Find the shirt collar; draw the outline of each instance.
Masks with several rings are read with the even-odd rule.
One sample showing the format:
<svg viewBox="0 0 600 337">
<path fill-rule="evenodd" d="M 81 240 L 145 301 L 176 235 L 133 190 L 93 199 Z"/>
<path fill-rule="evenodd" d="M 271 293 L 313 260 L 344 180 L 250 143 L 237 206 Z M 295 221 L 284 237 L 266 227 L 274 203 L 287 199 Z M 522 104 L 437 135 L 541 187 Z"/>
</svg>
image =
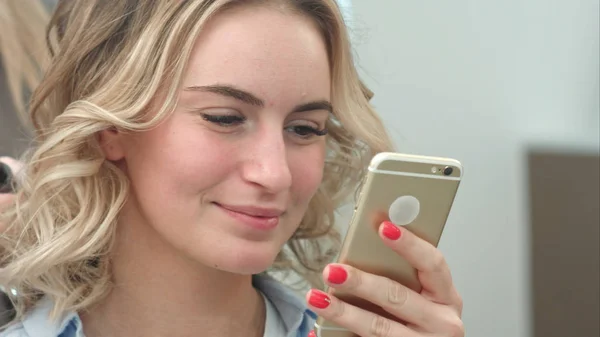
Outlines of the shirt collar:
<svg viewBox="0 0 600 337">
<path fill-rule="evenodd" d="M 273 304 L 279 312 L 287 329 L 291 332 L 296 331 L 301 331 L 308 327 L 312 327 L 316 318 L 316 314 L 306 308 L 304 301 L 289 288 L 277 280 L 265 275 L 254 276 L 253 283 L 254 287 L 262 292 Z"/>
<path fill-rule="evenodd" d="M 54 321 L 50 319 L 50 313 L 54 304 L 52 300 L 48 297 L 44 297 L 36 306 L 32 312 L 23 320 L 23 327 L 29 336 L 42 337 L 63 337 L 62 334 L 69 326 L 75 324 L 75 332 L 81 331 L 81 322 L 77 313 L 73 312 L 66 313 Z M 83 335 L 74 334 L 71 336 L 63 336 L 66 337 L 78 337 Z"/>
<path fill-rule="evenodd" d="M 258 275 L 253 278 L 253 285 L 267 297 L 273 304 L 280 314 L 288 331 L 290 331 L 290 336 L 303 336 L 307 334 L 307 329 L 311 328 L 317 316 L 311 311 L 306 308 L 304 301 L 291 290 L 280 282 L 266 275 Z M 26 317 L 22 322 L 24 329 L 30 337 L 83 337 L 82 324 L 78 314 L 74 312 L 67 313 L 55 320 L 50 320 L 50 313 L 53 307 L 53 302 L 49 297 L 44 297 Z"/>
</svg>

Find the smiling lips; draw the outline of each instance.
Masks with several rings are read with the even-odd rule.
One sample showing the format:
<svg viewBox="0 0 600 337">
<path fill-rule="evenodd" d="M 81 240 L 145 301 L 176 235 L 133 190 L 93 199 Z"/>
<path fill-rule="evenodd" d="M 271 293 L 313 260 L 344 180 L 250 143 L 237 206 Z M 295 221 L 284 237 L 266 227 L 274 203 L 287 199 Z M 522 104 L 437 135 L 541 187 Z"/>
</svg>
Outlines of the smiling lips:
<svg viewBox="0 0 600 337">
<path fill-rule="evenodd" d="M 237 206 L 214 203 L 223 211 L 233 218 L 255 229 L 267 231 L 276 228 L 279 222 L 279 218 L 284 212 L 283 210 L 275 208 L 264 208 L 252 206 Z"/>
</svg>

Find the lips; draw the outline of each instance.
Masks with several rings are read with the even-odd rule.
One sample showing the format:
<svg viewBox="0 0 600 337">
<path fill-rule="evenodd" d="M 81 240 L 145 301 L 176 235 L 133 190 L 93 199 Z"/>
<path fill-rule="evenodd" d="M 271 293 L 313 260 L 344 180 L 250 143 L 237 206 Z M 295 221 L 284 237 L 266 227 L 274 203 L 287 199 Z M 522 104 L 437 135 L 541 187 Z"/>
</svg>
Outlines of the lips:
<svg viewBox="0 0 600 337">
<path fill-rule="evenodd" d="M 237 222 L 255 230 L 268 231 L 276 228 L 279 223 L 279 218 L 284 213 L 283 209 L 251 206 L 237 206 L 214 203 L 217 206 L 225 213 Z"/>
<path fill-rule="evenodd" d="M 267 208 L 251 206 L 235 206 L 216 203 L 219 206 L 225 209 L 233 212 L 240 213 L 246 215 L 255 217 L 268 218 L 272 218 L 281 216 L 285 212 L 277 208 Z"/>
</svg>

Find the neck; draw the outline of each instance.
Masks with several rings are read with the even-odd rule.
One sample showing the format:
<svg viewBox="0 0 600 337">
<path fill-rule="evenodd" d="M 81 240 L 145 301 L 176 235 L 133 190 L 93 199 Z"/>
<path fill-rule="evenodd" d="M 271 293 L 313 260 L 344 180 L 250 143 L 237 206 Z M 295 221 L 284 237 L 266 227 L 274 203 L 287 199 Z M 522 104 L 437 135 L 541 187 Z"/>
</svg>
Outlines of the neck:
<svg viewBox="0 0 600 337">
<path fill-rule="evenodd" d="M 137 221 L 125 221 L 125 216 L 118 226 L 117 240 L 112 258 L 113 289 L 108 296 L 95 306 L 81 314 L 86 337 L 108 336 L 196 336 L 200 335 L 213 336 L 262 336 L 264 329 L 266 311 L 263 298 L 252 285 L 252 276 L 233 274 L 203 265 L 184 256 L 184 254 L 162 240 L 158 234 L 149 226 L 143 226 Z"/>
</svg>

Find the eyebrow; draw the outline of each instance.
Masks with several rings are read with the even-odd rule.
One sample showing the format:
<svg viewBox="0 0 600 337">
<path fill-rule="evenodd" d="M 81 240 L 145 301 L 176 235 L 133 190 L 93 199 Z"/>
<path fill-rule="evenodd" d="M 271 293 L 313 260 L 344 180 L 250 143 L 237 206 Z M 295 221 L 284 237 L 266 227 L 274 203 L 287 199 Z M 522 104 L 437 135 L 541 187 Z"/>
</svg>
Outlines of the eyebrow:
<svg viewBox="0 0 600 337">
<path fill-rule="evenodd" d="M 185 88 L 185 91 L 193 91 L 208 92 L 235 99 L 254 106 L 260 107 L 264 107 L 265 104 L 263 100 L 248 92 L 229 85 L 210 85 L 206 86 L 190 86 Z M 325 99 L 301 104 L 292 109 L 292 113 L 296 113 L 319 110 L 325 110 L 333 114 L 333 108 L 331 103 Z"/>
</svg>

